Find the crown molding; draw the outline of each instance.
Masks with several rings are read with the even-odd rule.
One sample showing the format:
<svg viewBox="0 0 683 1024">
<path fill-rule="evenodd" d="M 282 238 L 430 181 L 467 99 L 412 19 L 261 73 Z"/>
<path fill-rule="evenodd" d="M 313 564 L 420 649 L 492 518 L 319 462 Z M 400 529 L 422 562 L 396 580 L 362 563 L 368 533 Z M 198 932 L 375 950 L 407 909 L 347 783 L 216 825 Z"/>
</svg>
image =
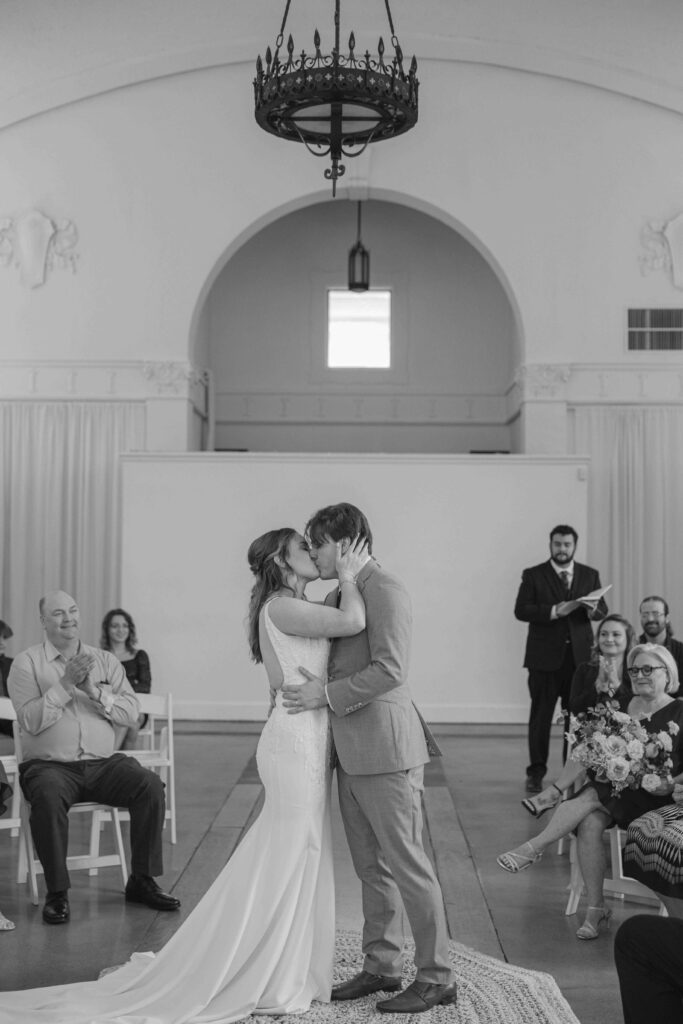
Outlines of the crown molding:
<svg viewBox="0 0 683 1024">
<path fill-rule="evenodd" d="M 0 399 L 43 400 L 89 400 L 112 401 L 158 399 L 181 399 L 194 400 L 197 390 L 205 387 L 208 381 L 208 372 L 183 361 L 76 361 L 62 360 L 56 361 L 2 360 L 0 364 Z"/>
</svg>

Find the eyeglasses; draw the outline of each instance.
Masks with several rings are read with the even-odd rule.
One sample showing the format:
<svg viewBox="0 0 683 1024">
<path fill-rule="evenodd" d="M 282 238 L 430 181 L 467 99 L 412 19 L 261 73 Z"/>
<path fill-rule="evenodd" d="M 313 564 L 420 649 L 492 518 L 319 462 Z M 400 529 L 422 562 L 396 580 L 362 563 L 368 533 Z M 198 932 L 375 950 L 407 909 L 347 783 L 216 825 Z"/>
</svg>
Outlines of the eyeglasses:
<svg viewBox="0 0 683 1024">
<path fill-rule="evenodd" d="M 627 669 L 629 675 L 632 679 L 636 679 L 641 674 L 646 678 L 650 677 L 653 671 L 661 669 L 666 671 L 665 666 L 661 665 L 655 665 L 655 666 L 646 664 L 641 666 L 632 666 Z"/>
</svg>

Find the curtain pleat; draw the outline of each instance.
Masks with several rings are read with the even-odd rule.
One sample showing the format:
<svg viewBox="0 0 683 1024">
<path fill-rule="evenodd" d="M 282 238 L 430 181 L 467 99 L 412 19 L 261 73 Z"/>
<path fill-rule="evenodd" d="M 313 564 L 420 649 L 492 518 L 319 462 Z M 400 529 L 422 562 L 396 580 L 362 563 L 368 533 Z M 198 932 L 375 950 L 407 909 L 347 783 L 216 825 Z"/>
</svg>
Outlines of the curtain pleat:
<svg viewBox="0 0 683 1024">
<path fill-rule="evenodd" d="M 608 600 L 611 610 L 620 611 L 638 627 L 637 609 L 643 596 L 660 593 L 670 603 L 674 628 L 683 636 L 683 574 L 680 567 L 679 552 L 683 530 L 683 407 L 577 406 L 574 413 L 574 445 L 576 454 L 590 454 L 591 460 L 588 511 L 589 535 L 587 539 L 586 560 L 599 569 L 604 583 L 613 582 L 613 590 Z"/>
<path fill-rule="evenodd" d="M 41 594 L 58 587 L 67 590 L 77 601 L 81 610 L 83 639 L 97 643 L 102 615 L 118 602 L 120 578 L 120 453 L 145 449 L 145 412 L 142 403 L 46 402 L 0 402 L 0 507 L 3 519 L 0 570 L 2 590 L 0 617 L 10 624 L 15 634 L 13 646 L 15 653 L 41 638 L 37 607 Z"/>
</svg>

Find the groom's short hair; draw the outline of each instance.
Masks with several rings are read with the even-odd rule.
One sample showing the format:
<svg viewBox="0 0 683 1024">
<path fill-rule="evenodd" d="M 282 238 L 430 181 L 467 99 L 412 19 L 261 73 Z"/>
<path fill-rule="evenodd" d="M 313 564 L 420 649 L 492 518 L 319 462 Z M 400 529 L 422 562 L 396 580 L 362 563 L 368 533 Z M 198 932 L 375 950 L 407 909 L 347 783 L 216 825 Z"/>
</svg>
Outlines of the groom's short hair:
<svg viewBox="0 0 683 1024">
<path fill-rule="evenodd" d="M 363 512 L 355 506 L 349 503 L 340 503 L 323 508 L 315 513 L 306 525 L 305 534 L 315 546 L 319 546 L 329 538 L 336 541 L 358 537 L 366 540 L 368 554 L 372 554 L 372 533 L 367 519 Z"/>
</svg>

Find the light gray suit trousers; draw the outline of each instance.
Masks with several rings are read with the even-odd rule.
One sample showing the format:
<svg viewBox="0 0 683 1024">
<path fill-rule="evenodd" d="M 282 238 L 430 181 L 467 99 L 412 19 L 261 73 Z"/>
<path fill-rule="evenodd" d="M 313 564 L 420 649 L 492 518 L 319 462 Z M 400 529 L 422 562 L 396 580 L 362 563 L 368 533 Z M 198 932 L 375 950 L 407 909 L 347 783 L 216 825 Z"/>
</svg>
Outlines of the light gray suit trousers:
<svg viewBox="0 0 683 1024">
<path fill-rule="evenodd" d="M 429 760 L 429 742 L 407 685 L 412 619 L 408 594 L 403 585 L 372 560 L 360 571 L 357 582 L 366 606 L 366 629 L 360 635 L 334 640 L 329 661 L 327 690 L 337 761 L 340 806 L 354 867 L 362 883 L 364 969 L 380 976 L 401 977 L 405 936 L 404 913 L 408 917 L 416 948 L 417 981 L 447 985 L 452 979 L 448 953 L 448 934 L 442 892 L 422 843 L 422 796 L 424 763 Z"/>
</svg>

